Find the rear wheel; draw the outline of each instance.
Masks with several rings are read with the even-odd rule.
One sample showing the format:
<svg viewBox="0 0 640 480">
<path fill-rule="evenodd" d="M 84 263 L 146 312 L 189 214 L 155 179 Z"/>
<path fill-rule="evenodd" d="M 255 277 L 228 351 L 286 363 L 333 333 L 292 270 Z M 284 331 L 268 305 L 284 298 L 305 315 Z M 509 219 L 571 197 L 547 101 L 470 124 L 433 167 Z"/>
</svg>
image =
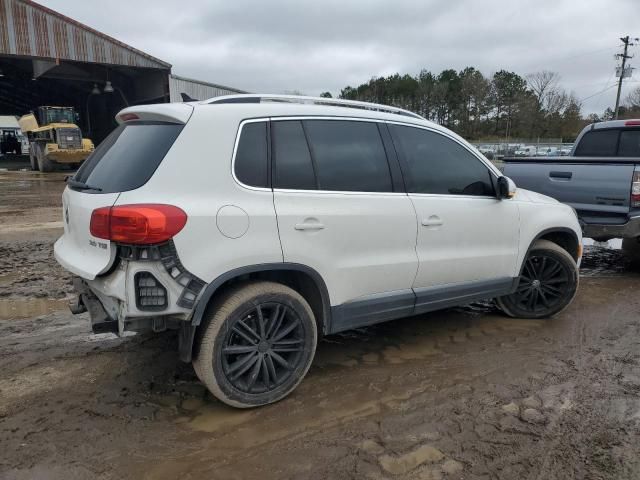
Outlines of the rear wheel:
<svg viewBox="0 0 640 480">
<path fill-rule="evenodd" d="M 498 305 L 508 316 L 523 318 L 543 318 L 552 316 L 560 312 L 570 304 L 576 293 L 579 280 L 578 269 L 575 261 L 571 255 L 555 243 L 544 240 L 537 240 L 530 250 L 524 264 L 516 291 L 512 294 L 495 299 Z"/>
<path fill-rule="evenodd" d="M 294 390 L 306 374 L 312 362 L 317 343 L 317 332 L 313 312 L 304 298 L 295 291 L 281 284 L 262 281 L 241 285 L 228 292 L 214 304 L 200 340 L 198 352 L 193 364 L 198 377 L 218 399 L 234 407 L 246 408 L 269 404 L 282 399 Z"/>
<path fill-rule="evenodd" d="M 624 238 L 622 241 L 622 251 L 627 262 L 634 268 L 638 268 L 640 265 L 640 238 L 635 237 L 633 238 Z"/>
</svg>

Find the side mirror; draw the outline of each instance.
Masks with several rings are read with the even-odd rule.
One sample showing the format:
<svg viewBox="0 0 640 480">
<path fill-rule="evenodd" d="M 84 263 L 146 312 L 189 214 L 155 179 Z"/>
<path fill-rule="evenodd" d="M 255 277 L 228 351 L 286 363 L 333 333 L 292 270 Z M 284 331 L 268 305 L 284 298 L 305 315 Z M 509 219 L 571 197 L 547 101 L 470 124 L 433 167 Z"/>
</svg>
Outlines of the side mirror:
<svg viewBox="0 0 640 480">
<path fill-rule="evenodd" d="M 497 197 L 500 199 L 506 199 L 514 197 L 516 193 L 516 186 L 514 182 L 509 178 L 505 176 L 502 176 L 497 179 Z"/>
</svg>

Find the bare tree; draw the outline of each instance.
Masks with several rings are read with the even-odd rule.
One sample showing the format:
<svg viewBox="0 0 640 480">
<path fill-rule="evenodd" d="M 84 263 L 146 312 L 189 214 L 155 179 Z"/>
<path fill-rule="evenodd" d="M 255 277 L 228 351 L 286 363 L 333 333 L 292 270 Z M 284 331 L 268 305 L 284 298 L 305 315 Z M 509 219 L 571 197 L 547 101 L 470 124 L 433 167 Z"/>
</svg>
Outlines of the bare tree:
<svg viewBox="0 0 640 480">
<path fill-rule="evenodd" d="M 560 76 L 557 72 L 543 71 L 530 74 L 526 77 L 529 88 L 533 93 L 537 100 L 539 110 L 548 113 L 554 113 L 562 111 L 567 105 L 569 98 L 565 91 L 559 86 Z"/>
<path fill-rule="evenodd" d="M 635 109 L 640 109 L 640 87 L 638 87 L 627 96 L 626 103 L 630 108 Z"/>
</svg>

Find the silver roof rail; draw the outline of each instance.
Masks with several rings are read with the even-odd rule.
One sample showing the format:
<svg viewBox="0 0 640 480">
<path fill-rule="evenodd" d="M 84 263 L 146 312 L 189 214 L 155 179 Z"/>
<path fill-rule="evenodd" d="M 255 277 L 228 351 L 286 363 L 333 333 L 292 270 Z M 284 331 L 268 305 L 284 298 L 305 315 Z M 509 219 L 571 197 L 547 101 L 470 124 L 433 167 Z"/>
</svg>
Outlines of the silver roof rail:
<svg viewBox="0 0 640 480">
<path fill-rule="evenodd" d="M 357 101 L 340 99 L 316 97 L 292 95 L 252 94 L 245 94 L 241 95 L 231 95 L 211 98 L 202 102 L 204 104 L 248 103 L 292 103 L 312 105 L 335 106 L 340 107 L 353 108 L 402 115 L 424 120 L 423 117 L 415 113 L 400 108 L 379 104 Z"/>
</svg>

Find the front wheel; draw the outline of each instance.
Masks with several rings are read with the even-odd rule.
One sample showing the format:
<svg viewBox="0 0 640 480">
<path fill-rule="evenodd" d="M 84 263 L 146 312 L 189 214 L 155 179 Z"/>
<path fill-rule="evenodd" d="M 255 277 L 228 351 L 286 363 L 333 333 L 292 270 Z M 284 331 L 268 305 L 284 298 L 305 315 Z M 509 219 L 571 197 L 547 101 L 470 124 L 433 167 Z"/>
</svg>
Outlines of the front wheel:
<svg viewBox="0 0 640 480">
<path fill-rule="evenodd" d="M 576 262 L 570 254 L 555 243 L 545 240 L 539 240 L 534 243 L 525 260 L 516 291 L 509 295 L 497 298 L 496 303 L 508 316 L 532 319 L 549 317 L 558 313 L 568 306 L 575 296 L 579 281 L 578 268 Z"/>
<path fill-rule="evenodd" d="M 317 343 L 317 332 L 314 315 L 309 305 L 301 295 L 287 286 L 272 282 L 260 281 L 237 286 L 225 294 L 212 307 L 199 342 L 199 348 L 193 364 L 197 375 L 216 398 L 234 407 L 245 408 L 260 406 L 278 401 L 293 391 L 302 380 L 312 363 Z"/>
</svg>

